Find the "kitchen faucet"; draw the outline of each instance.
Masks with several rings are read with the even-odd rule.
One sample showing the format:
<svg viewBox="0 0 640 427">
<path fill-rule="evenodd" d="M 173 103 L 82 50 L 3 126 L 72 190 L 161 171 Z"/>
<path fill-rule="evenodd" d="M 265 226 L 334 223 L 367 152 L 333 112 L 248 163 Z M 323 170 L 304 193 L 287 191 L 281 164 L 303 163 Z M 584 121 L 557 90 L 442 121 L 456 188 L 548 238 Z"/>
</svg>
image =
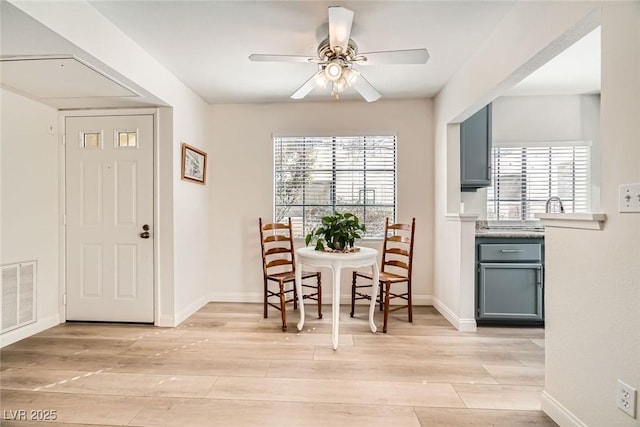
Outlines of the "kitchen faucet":
<svg viewBox="0 0 640 427">
<path fill-rule="evenodd" d="M 559 203 L 560 209 L 560 213 L 564 213 L 564 208 L 562 202 L 562 201 L 559 197 L 555 196 L 551 196 L 546 202 L 545 212 L 548 213 L 550 213 L 550 205 L 552 201 L 556 201 Z"/>
</svg>

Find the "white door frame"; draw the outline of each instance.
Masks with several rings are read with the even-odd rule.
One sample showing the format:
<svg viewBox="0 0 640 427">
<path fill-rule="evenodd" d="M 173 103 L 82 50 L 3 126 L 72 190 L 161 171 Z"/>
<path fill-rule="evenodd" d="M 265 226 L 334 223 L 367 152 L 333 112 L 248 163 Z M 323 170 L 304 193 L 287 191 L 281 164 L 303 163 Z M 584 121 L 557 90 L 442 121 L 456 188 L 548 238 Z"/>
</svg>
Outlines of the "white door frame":
<svg viewBox="0 0 640 427">
<path fill-rule="evenodd" d="M 143 115 L 153 115 L 153 216 L 154 224 L 159 224 L 159 178 L 158 174 L 159 152 L 158 148 L 159 110 L 155 108 L 129 108 L 127 109 L 90 110 L 67 110 L 59 112 L 59 187 L 59 255 L 59 314 L 61 323 L 66 322 L 66 295 L 67 291 L 66 274 L 66 229 L 65 222 L 66 200 L 66 150 L 65 141 L 67 117 L 118 116 Z M 153 253 L 153 285 L 154 325 L 159 325 L 160 294 L 159 289 L 159 228 L 154 226 Z"/>
</svg>

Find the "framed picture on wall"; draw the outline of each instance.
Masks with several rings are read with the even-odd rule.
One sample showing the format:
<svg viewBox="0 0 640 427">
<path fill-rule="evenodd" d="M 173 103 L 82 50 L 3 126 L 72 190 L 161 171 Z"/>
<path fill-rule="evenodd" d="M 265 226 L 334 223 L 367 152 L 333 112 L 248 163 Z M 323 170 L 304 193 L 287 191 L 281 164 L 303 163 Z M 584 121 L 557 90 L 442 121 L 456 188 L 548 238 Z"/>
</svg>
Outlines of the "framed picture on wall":
<svg viewBox="0 0 640 427">
<path fill-rule="evenodd" d="M 189 181 L 204 185 L 206 183 L 207 153 L 185 143 L 182 143 L 182 180 Z"/>
</svg>

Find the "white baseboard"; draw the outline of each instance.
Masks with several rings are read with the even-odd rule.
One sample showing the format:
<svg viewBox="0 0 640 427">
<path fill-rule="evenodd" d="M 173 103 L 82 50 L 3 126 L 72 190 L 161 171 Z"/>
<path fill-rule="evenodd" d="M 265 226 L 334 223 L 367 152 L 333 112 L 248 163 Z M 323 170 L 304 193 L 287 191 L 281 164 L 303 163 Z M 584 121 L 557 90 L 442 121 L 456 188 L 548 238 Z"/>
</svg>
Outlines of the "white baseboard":
<svg viewBox="0 0 640 427">
<path fill-rule="evenodd" d="M 227 302 L 258 303 L 262 303 L 264 298 L 263 293 L 212 293 L 209 298 L 209 302 Z"/>
<path fill-rule="evenodd" d="M 545 391 L 543 391 L 541 398 L 541 407 L 544 413 L 554 420 L 558 424 L 563 427 L 569 426 L 576 427 L 586 427 L 588 426 L 584 423 L 554 398 Z"/>
<path fill-rule="evenodd" d="M 475 319 L 461 318 L 458 316 L 456 314 L 437 298 L 433 297 L 433 305 L 459 332 L 473 332 L 477 331 L 477 324 Z"/>
<path fill-rule="evenodd" d="M 59 314 L 55 314 L 28 325 L 12 330 L 0 335 L 0 348 L 4 347 L 21 340 L 29 337 L 59 324 L 60 322 L 60 318 Z"/>
<path fill-rule="evenodd" d="M 157 320 L 155 324 L 155 326 L 162 327 L 174 327 L 178 324 L 175 323 L 175 318 L 172 316 L 163 316 L 161 315 Z"/>
</svg>

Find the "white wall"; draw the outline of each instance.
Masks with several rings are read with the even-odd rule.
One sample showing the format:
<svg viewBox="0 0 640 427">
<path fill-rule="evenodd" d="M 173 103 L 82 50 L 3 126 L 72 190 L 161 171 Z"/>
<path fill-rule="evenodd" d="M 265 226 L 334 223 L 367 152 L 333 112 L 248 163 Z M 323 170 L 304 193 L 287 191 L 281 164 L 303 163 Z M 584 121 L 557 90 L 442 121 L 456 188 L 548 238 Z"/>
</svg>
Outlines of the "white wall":
<svg viewBox="0 0 640 427">
<path fill-rule="evenodd" d="M 493 142 L 526 142 L 563 141 L 580 140 L 582 136 L 582 125 L 581 96 L 575 95 L 568 95 L 564 96 L 505 96 L 497 98 L 493 103 Z"/>
<path fill-rule="evenodd" d="M 3 334 L 0 338 L 2 347 L 59 323 L 58 308 L 58 245 L 59 221 L 58 198 L 58 117 L 55 109 L 0 88 L 0 120 L 2 124 L 0 136 L 2 156 L 0 180 L 1 184 L 0 265 L 37 260 L 36 323 Z M 54 134 L 48 133 L 48 126 L 53 126 Z"/>
<path fill-rule="evenodd" d="M 622 214 L 618 212 L 618 188 L 620 184 L 640 182 L 640 44 L 640 2 L 605 4 L 602 15 L 602 61 L 601 124 L 601 210 L 608 215 L 603 231 L 546 228 L 547 281 L 546 292 L 546 382 L 544 407 L 546 411 L 562 410 L 572 414 L 587 426 L 640 426 L 639 418 L 633 419 L 615 407 L 616 380 L 620 379 L 640 390 L 640 214 Z"/>
<path fill-rule="evenodd" d="M 96 59 L 167 103 L 173 110 L 163 109 L 158 117 L 172 121 L 159 123 L 157 128 L 159 141 L 157 157 L 158 170 L 156 176 L 159 183 L 157 222 L 154 235 L 160 243 L 156 259 L 159 265 L 156 324 L 170 326 L 179 323 L 208 301 L 209 260 L 209 240 L 202 237 L 209 235 L 209 192 L 208 187 L 183 182 L 180 178 L 181 141 L 208 151 L 211 143 L 208 133 L 209 105 L 104 17 L 89 2 L 82 0 L 67 2 L 36 2 L 12 0 L 11 3 L 90 55 L 86 60 Z"/>
<path fill-rule="evenodd" d="M 263 284 L 258 227 L 258 217 L 271 219 L 273 210 L 273 149 L 272 134 L 305 135 L 322 134 L 353 135 L 390 132 L 398 135 L 397 193 L 398 201 L 397 217 L 399 221 L 408 221 L 415 215 L 416 227 L 413 287 L 415 303 L 428 305 L 432 291 L 433 261 L 433 150 L 432 102 L 428 100 L 387 101 L 382 100 L 374 103 L 338 101 L 251 105 L 215 105 L 211 107 L 211 125 L 214 146 L 211 152 L 211 233 L 212 249 L 211 270 L 212 300 L 249 301 L 262 301 Z M 348 274 L 344 272 L 342 288 L 343 298 L 350 292 Z M 331 275 L 323 274 L 327 298 L 331 283 Z M 379 249 L 381 242 L 370 242 Z"/>
</svg>

